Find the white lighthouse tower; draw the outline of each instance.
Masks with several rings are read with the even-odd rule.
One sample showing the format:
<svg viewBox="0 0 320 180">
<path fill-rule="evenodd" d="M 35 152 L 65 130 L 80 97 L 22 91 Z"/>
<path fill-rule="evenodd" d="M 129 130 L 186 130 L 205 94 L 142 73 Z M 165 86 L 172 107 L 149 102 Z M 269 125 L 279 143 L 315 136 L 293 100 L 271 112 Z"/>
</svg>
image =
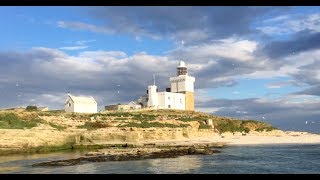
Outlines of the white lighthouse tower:
<svg viewBox="0 0 320 180">
<path fill-rule="evenodd" d="M 147 103 L 148 107 L 151 107 L 157 109 L 158 107 L 158 101 L 157 86 L 155 84 L 155 76 L 153 75 L 154 80 L 154 84 L 149 86 L 148 87 L 148 99 L 149 99 Z"/>
<path fill-rule="evenodd" d="M 195 78 L 191 76 L 188 75 L 188 73 L 186 65 L 184 61 L 180 61 L 179 65 L 177 68 L 177 76 L 175 77 L 170 77 L 171 88 L 171 92 L 176 93 L 181 93 L 185 94 L 185 110 L 194 111 L 194 86 Z"/>
</svg>

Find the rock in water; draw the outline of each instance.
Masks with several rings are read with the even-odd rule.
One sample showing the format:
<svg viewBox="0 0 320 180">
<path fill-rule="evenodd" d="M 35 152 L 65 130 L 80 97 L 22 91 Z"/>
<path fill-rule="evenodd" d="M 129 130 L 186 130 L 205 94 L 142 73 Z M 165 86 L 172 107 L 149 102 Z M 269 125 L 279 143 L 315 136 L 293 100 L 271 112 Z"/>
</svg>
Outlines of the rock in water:
<svg viewBox="0 0 320 180">
<path fill-rule="evenodd" d="M 187 148 L 176 148 L 166 149 L 156 152 L 149 152 L 139 151 L 138 150 L 136 154 L 129 154 L 123 153 L 125 154 L 103 155 L 98 155 L 87 157 L 82 157 L 74 159 L 62 160 L 46 162 L 38 163 L 32 165 L 33 167 L 42 166 L 68 166 L 80 164 L 87 162 L 94 162 L 115 161 L 120 161 L 139 160 L 143 159 L 164 158 L 172 158 L 185 155 L 212 155 L 210 154 L 221 152 L 217 150 L 212 150 L 208 148 L 201 148 L 189 147 Z"/>
</svg>

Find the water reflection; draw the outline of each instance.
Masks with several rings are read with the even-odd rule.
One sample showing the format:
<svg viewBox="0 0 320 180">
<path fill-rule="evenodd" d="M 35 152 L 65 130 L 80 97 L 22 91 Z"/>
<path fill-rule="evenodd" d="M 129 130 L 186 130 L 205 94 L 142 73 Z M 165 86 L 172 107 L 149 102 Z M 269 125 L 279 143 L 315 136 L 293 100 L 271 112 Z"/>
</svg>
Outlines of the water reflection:
<svg viewBox="0 0 320 180">
<path fill-rule="evenodd" d="M 1 167 L 0 165 L 0 174 L 4 174 L 9 173 L 14 171 L 18 171 L 21 167 L 17 166 L 5 167 Z"/>
<path fill-rule="evenodd" d="M 191 173 L 191 171 L 194 171 L 200 169 L 202 165 L 202 159 L 196 156 L 182 156 L 177 158 L 159 159 L 153 159 L 149 161 L 150 165 L 151 166 L 147 169 L 152 173 L 160 174 L 165 173 Z"/>
<path fill-rule="evenodd" d="M 20 154 L 6 155 L 0 156 L 0 172 L 1 174 L 6 173 L 4 174 L 11 173 L 49 173 L 56 170 L 61 171 L 59 170 L 64 170 L 63 168 L 59 169 L 60 168 L 38 168 L 32 167 L 32 164 L 41 162 L 57 160 L 66 159 L 77 158 L 81 156 L 86 152 L 84 151 L 63 151 L 61 152 L 46 153 L 32 154 Z"/>
<path fill-rule="evenodd" d="M 221 173 L 283 173 L 319 173 L 320 167 L 319 145 L 287 145 L 267 146 L 235 146 L 224 148 L 222 153 L 211 155 L 191 155 L 174 158 L 169 158 L 149 159 L 134 161 L 110 161 L 104 162 L 86 163 L 74 166 L 52 167 L 32 167 L 31 164 L 57 159 L 63 159 L 76 158 L 84 155 L 76 153 L 65 153 L 41 154 L 26 156 L 15 156 L 1 157 L 3 162 L 0 161 L 0 173 L 39 173 L 43 174 L 70 173 L 108 174 L 144 174 L 151 173 L 155 174 L 174 173 L 188 173 L 192 174 L 197 173 L 208 173 L 212 174 Z"/>
<path fill-rule="evenodd" d="M 78 165 L 73 168 L 71 172 L 72 173 L 86 173 L 91 174 L 98 173 L 96 167 L 97 167 L 97 163 L 85 163 L 87 164 Z"/>
</svg>

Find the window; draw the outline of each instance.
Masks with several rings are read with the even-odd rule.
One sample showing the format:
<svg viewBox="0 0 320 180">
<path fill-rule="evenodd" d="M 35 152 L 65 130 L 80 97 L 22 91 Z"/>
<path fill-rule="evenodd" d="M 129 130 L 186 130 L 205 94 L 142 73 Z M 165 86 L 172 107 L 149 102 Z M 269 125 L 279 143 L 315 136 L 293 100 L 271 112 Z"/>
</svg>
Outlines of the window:
<svg viewBox="0 0 320 180">
<path fill-rule="evenodd" d="M 68 106 L 69 107 L 71 107 L 71 103 L 69 101 Z"/>
<path fill-rule="evenodd" d="M 168 105 L 169 110 L 171 107 L 171 105 Z"/>
<path fill-rule="evenodd" d="M 182 104 L 182 99 L 180 97 L 180 104 Z"/>
<path fill-rule="evenodd" d="M 168 96 L 168 100 L 170 100 L 170 96 Z"/>
</svg>

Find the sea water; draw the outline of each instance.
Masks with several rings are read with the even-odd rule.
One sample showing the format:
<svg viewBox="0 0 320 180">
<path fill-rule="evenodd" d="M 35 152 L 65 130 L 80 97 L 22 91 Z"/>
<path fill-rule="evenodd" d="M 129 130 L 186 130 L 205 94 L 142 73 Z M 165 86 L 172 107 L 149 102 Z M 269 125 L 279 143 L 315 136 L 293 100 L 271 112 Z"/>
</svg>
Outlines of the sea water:
<svg viewBox="0 0 320 180">
<path fill-rule="evenodd" d="M 147 159 L 148 160 L 128 161 L 106 162 L 86 163 L 74 166 L 52 167 L 32 167 L 31 164 L 47 161 L 62 159 L 76 158 L 84 155 L 86 152 L 63 152 L 44 154 L 0 156 L 0 173 L 37 173 L 41 174 L 72 173 L 107 174 L 165 174 L 170 173 L 187 174 L 243 174 L 241 173 L 259 174 L 272 173 L 270 174 L 293 173 L 320 173 L 320 145 L 260 145 L 251 146 L 229 146 L 219 149 L 222 152 L 211 155 L 188 155 L 175 158 Z"/>
</svg>

